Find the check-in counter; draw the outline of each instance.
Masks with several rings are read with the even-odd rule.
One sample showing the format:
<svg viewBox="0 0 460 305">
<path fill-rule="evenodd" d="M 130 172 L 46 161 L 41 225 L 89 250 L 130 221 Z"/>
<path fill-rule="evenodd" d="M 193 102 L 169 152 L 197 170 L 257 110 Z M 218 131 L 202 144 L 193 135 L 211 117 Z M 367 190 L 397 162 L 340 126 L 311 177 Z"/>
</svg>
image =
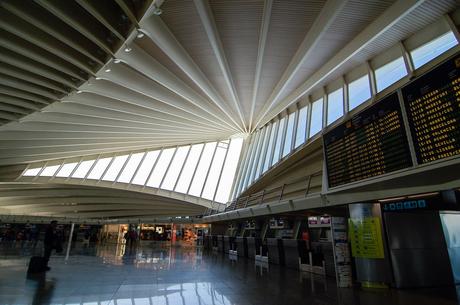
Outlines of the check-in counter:
<svg viewBox="0 0 460 305">
<path fill-rule="evenodd" d="M 247 238 L 245 237 L 236 237 L 235 239 L 235 243 L 238 256 L 243 257 L 248 257 L 248 251 Z"/>
<path fill-rule="evenodd" d="M 252 259 L 255 259 L 255 256 L 258 251 L 259 253 L 259 251 L 261 244 L 261 239 L 256 237 L 248 237 L 246 238 L 247 242 L 248 257 Z"/>
<path fill-rule="evenodd" d="M 295 269 L 299 269 L 299 259 L 300 257 L 302 262 L 308 261 L 308 252 L 307 245 L 305 240 L 289 239 L 282 239 L 283 245 L 285 263 L 286 267 Z"/>
<path fill-rule="evenodd" d="M 210 235 L 205 235 L 203 241 L 203 248 L 206 250 L 211 250 L 212 248 L 212 236 Z"/>
<path fill-rule="evenodd" d="M 227 253 L 230 251 L 228 250 L 233 250 L 234 246 L 234 239 L 236 238 L 229 236 L 223 236 L 224 243 L 223 252 Z"/>
<path fill-rule="evenodd" d="M 335 266 L 332 242 L 323 242 L 311 242 L 313 258 L 313 266 L 319 266 L 324 259 L 325 267 L 325 274 L 332 277 L 335 276 Z"/>
<path fill-rule="evenodd" d="M 222 235 L 218 235 L 217 238 L 217 244 L 218 252 L 224 252 L 225 250 L 225 248 L 224 239 Z"/>
<path fill-rule="evenodd" d="M 286 264 L 285 263 L 283 244 L 283 240 L 279 238 L 267 238 L 268 258 L 270 263 L 282 265 Z"/>
</svg>

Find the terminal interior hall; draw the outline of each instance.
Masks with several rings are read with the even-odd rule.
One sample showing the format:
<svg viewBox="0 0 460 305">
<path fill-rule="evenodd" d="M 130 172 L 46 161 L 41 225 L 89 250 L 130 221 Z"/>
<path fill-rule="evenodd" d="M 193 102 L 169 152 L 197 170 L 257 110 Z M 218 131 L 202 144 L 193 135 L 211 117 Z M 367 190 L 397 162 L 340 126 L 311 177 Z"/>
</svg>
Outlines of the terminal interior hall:
<svg viewBox="0 0 460 305">
<path fill-rule="evenodd" d="M 460 2 L 453 0 L 0 0 L 0 305 L 317 305 L 460 305 Z"/>
</svg>

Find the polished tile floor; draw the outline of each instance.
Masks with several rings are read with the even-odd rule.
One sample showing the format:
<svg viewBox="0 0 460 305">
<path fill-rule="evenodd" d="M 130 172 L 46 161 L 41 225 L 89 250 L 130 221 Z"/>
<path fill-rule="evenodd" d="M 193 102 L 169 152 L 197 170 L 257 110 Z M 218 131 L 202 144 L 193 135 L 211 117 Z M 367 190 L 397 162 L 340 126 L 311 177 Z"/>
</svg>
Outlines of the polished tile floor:
<svg viewBox="0 0 460 305">
<path fill-rule="evenodd" d="M 365 291 L 358 289 L 337 289 L 333 280 L 270 265 L 269 269 L 254 265 L 254 261 L 243 259 L 232 261 L 220 254 L 203 254 L 201 250 L 193 247 L 181 247 L 164 244 L 150 244 L 131 250 L 115 246 L 85 247 L 78 245 L 72 250 L 69 260 L 65 262 L 64 255 L 53 256 L 50 262 L 52 270 L 42 276 L 27 277 L 26 272 L 28 259 L 35 252 L 27 247 L 13 246 L 0 246 L 0 304 L 43 304 L 126 305 L 155 305 L 159 304 L 174 305 L 218 305 L 222 304 L 259 305 L 333 304 L 380 305 L 449 305 L 458 304 L 456 289 L 391 290 L 379 291 Z"/>
</svg>

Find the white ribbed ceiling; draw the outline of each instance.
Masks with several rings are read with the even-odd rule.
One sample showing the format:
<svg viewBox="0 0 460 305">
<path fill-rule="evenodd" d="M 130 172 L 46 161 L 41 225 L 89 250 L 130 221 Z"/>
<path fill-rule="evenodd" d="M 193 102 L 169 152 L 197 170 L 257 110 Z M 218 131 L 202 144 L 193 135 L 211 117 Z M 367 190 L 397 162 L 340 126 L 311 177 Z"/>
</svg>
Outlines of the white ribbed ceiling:
<svg viewBox="0 0 460 305">
<path fill-rule="evenodd" d="M 170 0 L 162 1 L 136 0 L 93 1 L 87 0 L 46 0 L 26 1 L 4 0 L 0 5 L 0 165 L 5 165 L 111 152 L 162 147 L 226 139 L 237 133 L 251 132 L 271 119 L 317 86 L 340 76 L 345 71 L 365 61 L 378 52 L 415 32 L 456 7 L 456 0 L 401 0 L 397 1 L 319 0 L 310 1 L 296 0 Z M 162 15 L 154 14 L 157 6 L 161 7 Z"/>
</svg>

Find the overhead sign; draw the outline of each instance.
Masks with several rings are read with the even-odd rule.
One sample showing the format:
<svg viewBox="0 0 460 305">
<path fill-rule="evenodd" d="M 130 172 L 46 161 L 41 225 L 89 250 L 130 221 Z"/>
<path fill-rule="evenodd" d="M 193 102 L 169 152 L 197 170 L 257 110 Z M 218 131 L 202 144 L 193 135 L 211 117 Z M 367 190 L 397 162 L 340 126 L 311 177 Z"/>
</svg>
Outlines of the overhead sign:
<svg viewBox="0 0 460 305">
<path fill-rule="evenodd" d="M 422 164 L 454 156 L 460 155 L 460 55 L 441 65 L 402 88 L 402 92 L 413 141 L 418 163 Z"/>
<path fill-rule="evenodd" d="M 412 166 L 412 162 L 397 93 L 393 93 L 376 104 L 352 117 L 352 119 L 338 126 L 323 136 L 329 187 L 333 187 L 376 176 Z"/>
</svg>

